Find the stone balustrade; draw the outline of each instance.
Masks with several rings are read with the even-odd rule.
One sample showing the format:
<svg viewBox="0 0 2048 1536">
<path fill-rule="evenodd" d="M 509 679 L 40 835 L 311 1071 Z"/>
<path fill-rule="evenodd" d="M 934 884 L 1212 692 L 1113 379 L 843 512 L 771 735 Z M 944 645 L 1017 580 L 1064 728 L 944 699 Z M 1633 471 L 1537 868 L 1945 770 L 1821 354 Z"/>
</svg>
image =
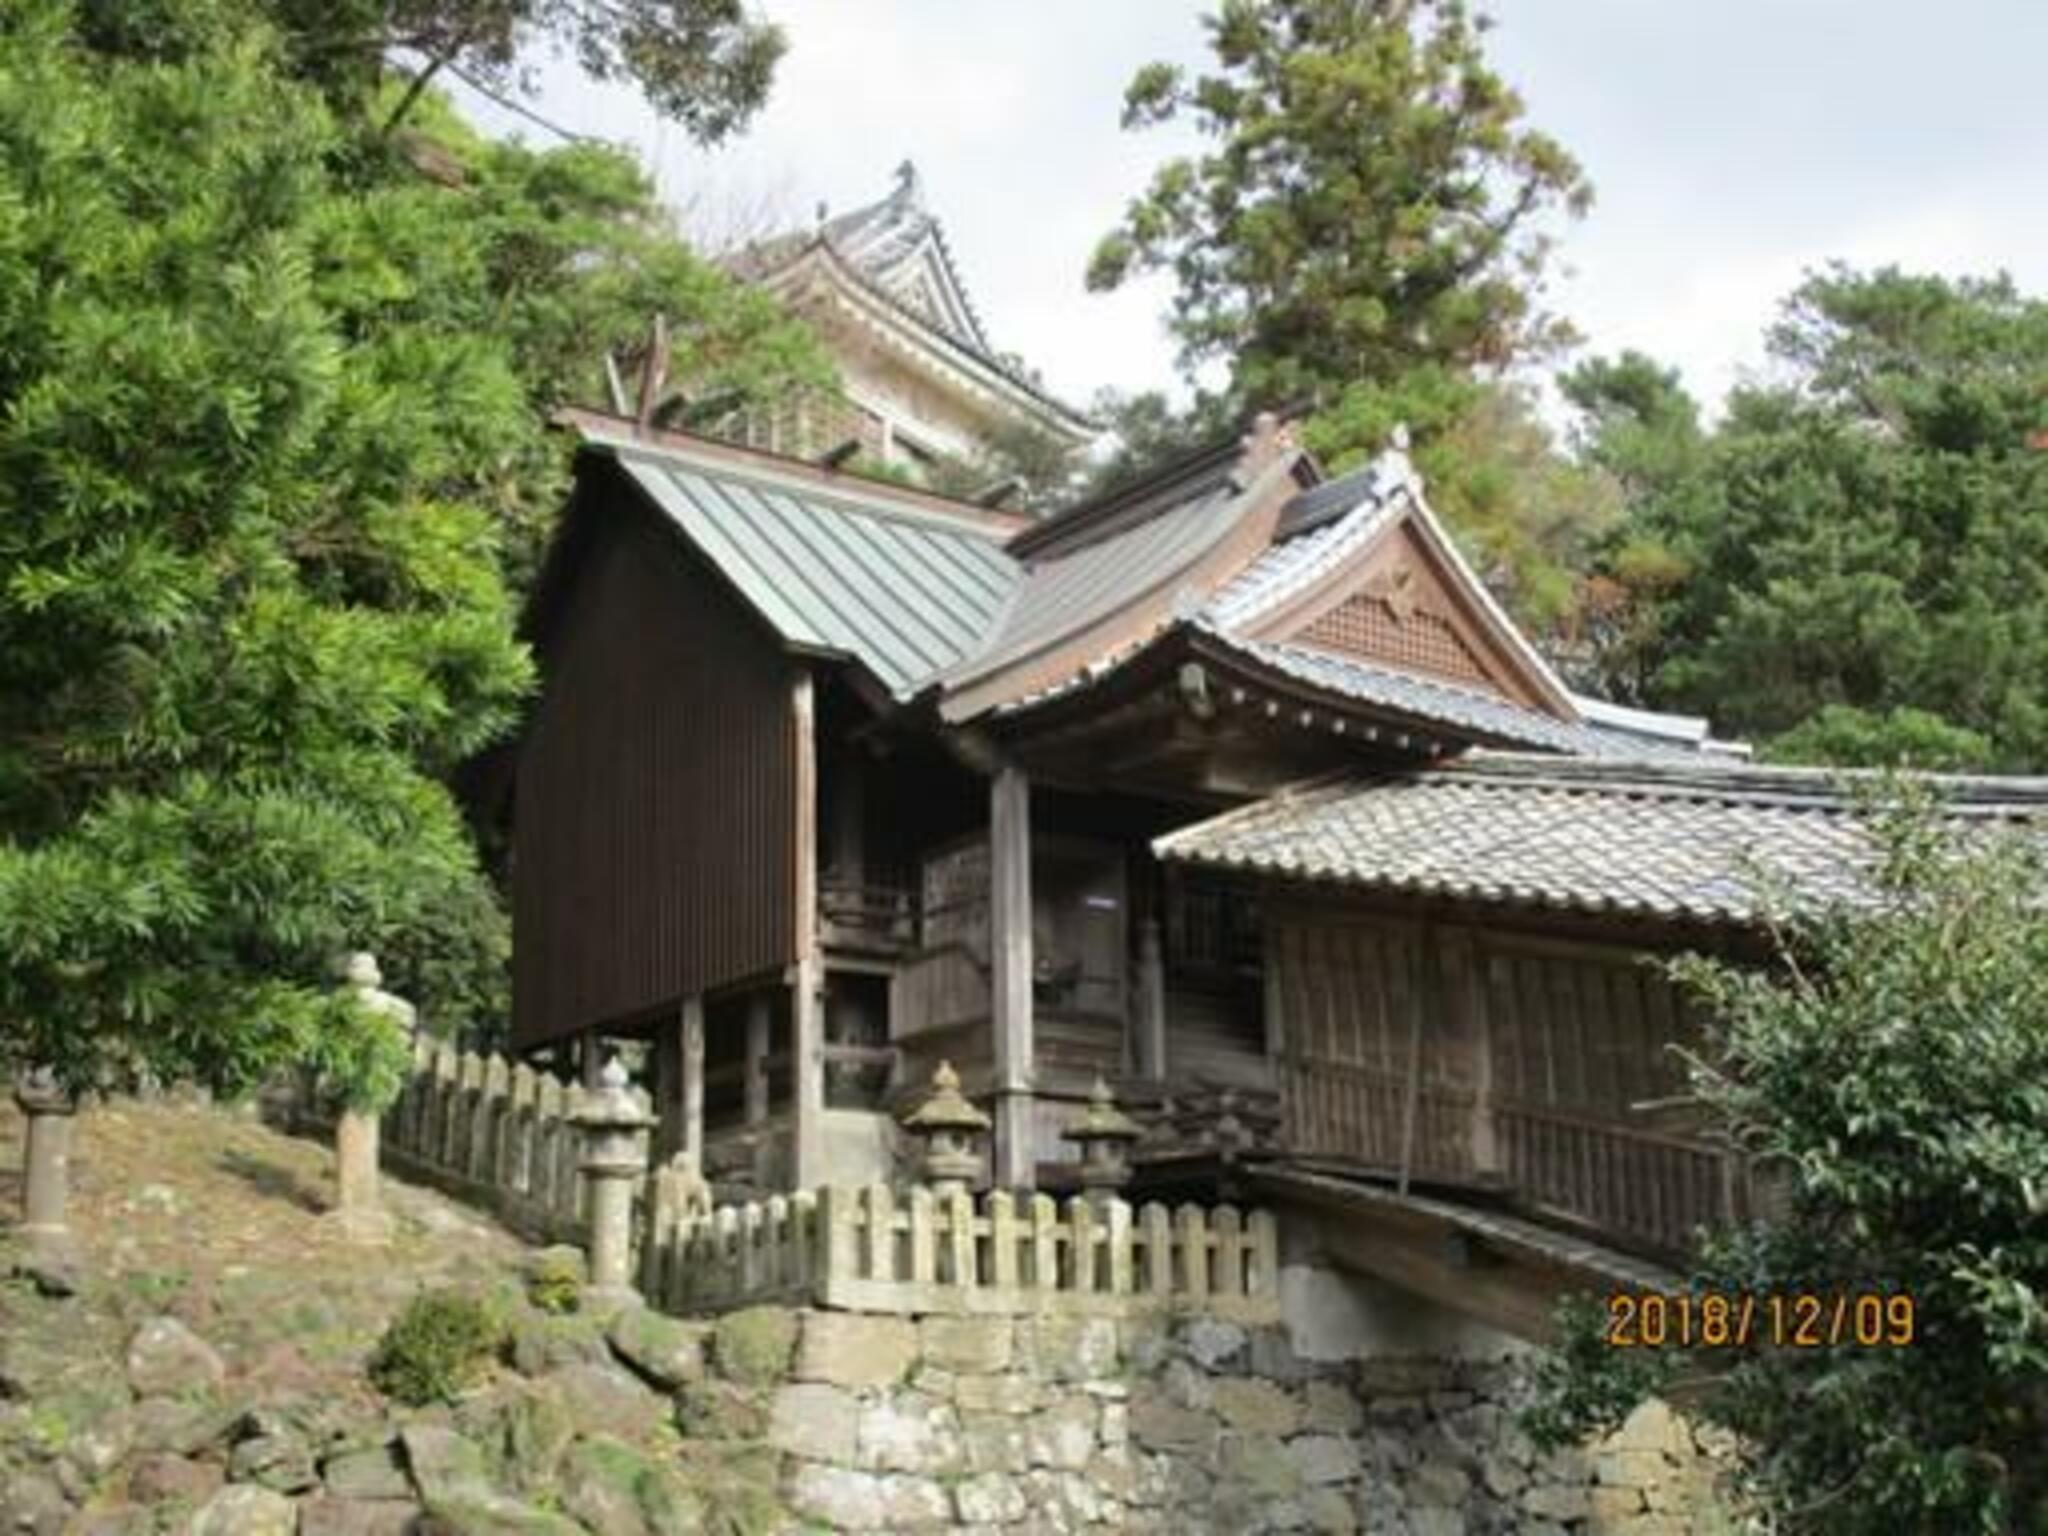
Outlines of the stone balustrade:
<svg viewBox="0 0 2048 1536">
<path fill-rule="evenodd" d="M 1148 1204 L 1135 1210 L 1120 1200 L 955 1193 L 940 1197 L 927 1188 L 839 1187 L 691 1216 L 678 1210 L 657 1178 L 649 1208 L 641 1266 L 643 1292 L 663 1309 L 692 1314 L 759 1302 L 811 1300 L 830 1308 L 901 1315 L 1066 1313 L 1116 1315 L 1185 1308 L 1255 1324 L 1279 1317 L 1277 1228 L 1271 1213 Z"/>
<path fill-rule="evenodd" d="M 632 1210 L 632 1273 L 649 1304 L 688 1316 L 770 1302 L 899 1315 L 1133 1315 L 1184 1310 L 1256 1325 L 1279 1317 L 1277 1228 L 1271 1213 L 1231 1207 L 1132 1205 L 1114 1197 L 972 1194 L 960 1187 L 832 1186 L 714 1210 L 695 1168 L 672 1162 L 647 1171 Z M 415 1045 L 414 1070 L 382 1121 L 382 1153 L 387 1164 L 494 1213 L 519 1232 L 541 1241 L 588 1243 L 592 1212 L 579 1115 L 591 1101 L 585 1090 L 520 1064 L 423 1039 Z"/>
<path fill-rule="evenodd" d="M 545 1241 L 580 1241 L 585 1231 L 588 1198 L 579 1164 L 579 1136 L 570 1116 L 583 1095 L 580 1088 L 500 1056 L 457 1051 L 448 1043 L 419 1040 L 415 1046 L 415 1069 L 383 1122 L 383 1157 L 388 1164 L 494 1212 L 511 1227 Z"/>
</svg>

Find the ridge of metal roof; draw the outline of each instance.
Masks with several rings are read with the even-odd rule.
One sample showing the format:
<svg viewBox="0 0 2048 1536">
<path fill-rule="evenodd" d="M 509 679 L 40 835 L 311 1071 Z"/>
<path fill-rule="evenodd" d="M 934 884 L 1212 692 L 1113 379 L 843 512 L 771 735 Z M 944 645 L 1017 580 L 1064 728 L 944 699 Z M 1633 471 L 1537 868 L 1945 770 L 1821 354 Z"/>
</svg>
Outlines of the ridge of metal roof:
<svg viewBox="0 0 2048 1536">
<path fill-rule="evenodd" d="M 807 460 L 667 429 L 641 430 L 630 420 L 581 409 L 558 411 L 558 419 L 578 432 L 584 448 L 593 451 L 635 455 L 664 461 L 677 460 L 718 473 L 786 483 L 793 492 L 824 502 L 843 502 L 876 514 L 940 520 L 1006 543 L 1035 524 L 1030 516 L 938 494 L 924 489 L 837 470 Z"/>
</svg>

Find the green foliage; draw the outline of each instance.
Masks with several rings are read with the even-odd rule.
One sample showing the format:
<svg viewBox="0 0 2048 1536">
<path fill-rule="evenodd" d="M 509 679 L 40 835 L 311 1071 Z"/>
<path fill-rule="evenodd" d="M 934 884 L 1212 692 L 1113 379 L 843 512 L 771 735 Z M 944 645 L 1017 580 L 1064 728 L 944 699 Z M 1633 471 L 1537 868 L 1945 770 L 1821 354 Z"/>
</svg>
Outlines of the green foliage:
<svg viewBox="0 0 2048 1536">
<path fill-rule="evenodd" d="M 1410 429 L 1437 508 L 1521 619 L 1543 632 L 1564 624 L 1575 602 L 1574 570 L 1614 510 L 1610 490 L 1557 455 L 1522 392 L 1495 382 L 1511 364 L 1552 354 L 1570 335 L 1539 303 L 1553 215 L 1582 212 L 1592 194 L 1577 164 L 1555 141 L 1525 124 L 1522 103 L 1487 63 L 1482 42 L 1488 23 L 1461 0 L 1229 0 L 1208 24 L 1216 68 L 1194 80 L 1162 63 L 1141 69 L 1125 96 L 1126 127 L 1188 118 L 1209 143 L 1206 153 L 1169 160 L 1094 254 L 1089 285 L 1112 289 L 1133 273 L 1164 269 L 1176 280 L 1171 324 L 1190 370 L 1220 359 L 1230 366 L 1228 387 L 1178 422 L 1157 398 L 1130 401 L 1125 451 L 1096 478 L 1108 486 L 1156 459 L 1156 449 L 1204 438 L 1257 407 L 1312 409 L 1307 443 L 1339 471 L 1383 448 L 1397 424 Z"/>
<path fill-rule="evenodd" d="M 832 387 L 834 372 L 813 334 L 767 293 L 733 279 L 678 237 L 645 171 L 629 153 L 609 146 L 580 144 L 543 152 L 477 137 L 436 97 L 428 96 L 414 114 L 417 129 L 449 153 L 464 179 L 459 195 L 409 172 L 395 178 L 438 244 L 410 254 L 429 267 L 427 280 L 396 293 L 383 289 L 385 252 L 375 246 L 356 253 L 366 285 L 394 301 L 393 314 L 431 313 L 438 324 L 486 337 L 505 349 L 535 423 L 559 404 L 605 401 L 604 358 L 643 346 L 656 313 L 668 320 L 671 379 L 691 401 L 717 399 L 729 410 L 805 387 Z M 489 495 L 508 534 L 508 569 L 521 586 L 536 570 L 566 489 L 566 445 L 534 433 L 508 451 L 488 483 Z"/>
<path fill-rule="evenodd" d="M 1415 369 L 1391 386 L 1361 383 L 1344 390 L 1335 405 L 1309 420 L 1304 438 L 1329 468 L 1340 472 L 1364 460 L 1386 442 L 1396 426 L 1408 425 L 1417 440 L 1413 456 L 1425 479 L 1431 504 L 1456 532 L 1463 550 L 1491 589 L 1532 632 L 1545 637 L 1572 629 L 1581 597 L 1578 577 L 1623 515 L 1618 490 L 1604 470 L 1577 465 L 1558 451 L 1529 391 L 1516 385 L 1473 380 L 1436 366 Z"/>
<path fill-rule="evenodd" d="M 76 1087 L 139 1067 L 237 1092 L 286 1060 L 351 1062 L 374 1087 L 380 1052 L 331 1001 L 328 957 L 423 930 L 478 880 L 471 843 L 437 774 L 504 733 L 531 681 L 531 662 L 514 641 L 490 479 L 539 432 L 505 348 L 432 299 L 464 242 L 460 207 L 418 197 L 415 178 L 338 180 L 339 137 L 317 100 L 280 77 L 262 34 L 170 64 L 93 55 L 75 46 L 70 9 L 42 0 L 0 30 L 0 653 L 0 1057 L 45 1063 Z"/>
<path fill-rule="evenodd" d="M 692 254 L 661 222 L 648 180 L 626 155 L 586 146 L 546 154 L 477 140 L 428 92 L 414 117 L 461 172 L 459 189 L 425 177 L 374 133 L 393 93 L 331 113 L 304 81 L 303 35 L 267 30 L 239 0 L 154 0 L 142 7 L 35 0 L 0 19 L 0 653 L 0 1061 L 45 1061 L 78 1087 L 139 1069 L 239 1092 L 284 1061 L 322 1065 L 347 1092 L 376 1098 L 389 1071 L 389 1041 L 332 1004 L 329 955 L 365 947 L 443 1033 L 503 1017 L 509 942 L 504 915 L 444 783 L 453 767 L 506 733 L 532 681 L 507 581 L 532 571 L 561 500 L 567 445 L 544 429 L 554 404 L 594 393 L 605 347 L 641 335 L 657 307 L 675 321 L 677 375 L 699 389 L 745 393 L 829 374 L 807 332 Z M 343 6 L 320 24 L 354 26 Z"/>
<path fill-rule="evenodd" d="M 1536 1356 L 1530 1374 L 1531 1400 L 1520 1416 L 1522 1426 L 1543 1450 L 1576 1445 L 1589 1435 L 1612 1432 L 1641 1401 L 1668 1388 L 1675 1374 L 1672 1356 L 1662 1350 L 1614 1348 L 1608 1341 L 1609 1310 L 1599 1298 L 1572 1294 L 1559 1302 L 1554 1319 L 1558 1347 Z"/>
<path fill-rule="evenodd" d="M 1835 268 L 1809 278 L 1790 299 L 1769 340 L 1782 382 L 1735 393 L 1724 421 L 1708 432 L 1672 377 L 1639 357 L 1583 368 L 1565 380 L 1566 394 L 1587 413 L 1583 453 L 1622 483 L 1629 515 L 1594 576 L 1604 596 L 1594 646 L 1603 680 L 1623 697 L 1713 713 L 1723 729 L 1769 739 L 1802 728 L 1773 753 L 1862 761 L 1895 759 L 2027 770 L 2048 764 L 2048 619 L 2048 457 L 2036 445 L 2048 416 L 2048 304 L 2020 294 L 2007 279 L 1956 280 Z"/>
<path fill-rule="evenodd" d="M 2041 1530 L 2048 1521 L 2048 1197 L 2048 927 L 2040 909 L 2043 869 L 2035 851 L 2007 843 L 1960 850 L 1931 817 L 1923 796 L 1903 791 L 1880 814 L 1879 903 L 1793 929 L 1778 967 L 1759 971 L 1696 958 L 1679 969 L 1713 1020 L 1710 1048 L 1694 1070 L 1694 1086 L 1720 1125 L 1782 1191 L 1785 1210 L 1767 1225 L 1712 1234 L 1696 1266 L 1696 1283 L 1716 1291 L 1910 1294 L 1917 1310 L 1912 1346 L 1696 1350 L 1688 1359 L 1687 1408 L 1742 1438 L 1755 1491 L 1788 1530 L 1826 1534 Z M 1552 1380 L 1549 1429 L 1591 1427 L 1626 1400 L 1627 1386 L 1586 1342 L 1581 1318 L 1576 1368 Z"/>
<path fill-rule="evenodd" d="M 1183 411 L 1161 391 L 1121 392 L 1104 388 L 1091 402 L 1090 415 L 1104 427 L 1112 451 L 1089 471 L 1077 495 L 1104 495 L 1224 435 L 1230 425 L 1223 401 L 1205 396 Z"/>
<path fill-rule="evenodd" d="M 1216 67 L 1192 81 L 1163 63 L 1142 68 L 1126 93 L 1124 125 L 1136 127 L 1187 117 L 1213 146 L 1209 153 L 1167 161 L 1093 256 L 1089 285 L 1112 289 L 1136 271 L 1170 270 L 1177 285 L 1172 324 L 1189 364 L 1227 359 L 1238 401 L 1326 400 L 1358 380 L 1390 383 L 1417 366 L 1500 366 L 1553 344 L 1559 329 L 1536 309 L 1535 284 L 1549 249 L 1540 221 L 1548 211 L 1583 209 L 1591 192 L 1574 160 L 1552 139 L 1524 125 L 1522 103 L 1486 62 L 1481 41 L 1486 24 L 1461 0 L 1228 0 L 1207 24 Z"/>
<path fill-rule="evenodd" d="M 386 1396 L 410 1406 L 452 1401 L 478 1381 L 503 1344 L 506 1330 L 502 1320 L 485 1300 L 465 1292 L 445 1289 L 418 1293 L 385 1330 L 366 1368 L 371 1383 Z"/>
<path fill-rule="evenodd" d="M 235 36 L 261 28 L 280 39 L 279 63 L 295 78 L 314 85 L 345 119 L 372 113 L 398 53 L 421 61 L 414 86 L 384 102 L 376 120 L 386 132 L 408 116 L 443 69 L 493 93 L 531 93 L 533 60 L 542 50 L 568 55 L 593 79 L 633 81 L 658 113 L 680 123 L 699 144 L 716 144 L 741 128 L 765 102 L 787 38 L 740 0 L 348 0 L 79 0 L 79 34 L 89 47 L 130 57 L 179 62 L 203 55 Z"/>
<path fill-rule="evenodd" d="M 928 487 L 940 494 L 969 499 L 984 498 L 1000 487 L 1003 492 L 998 504 L 1007 510 L 1052 511 L 1070 501 L 1080 486 L 1081 468 L 1077 451 L 1062 441 L 1024 422 L 998 426 L 985 436 L 972 459 L 941 459 L 924 478 Z"/>
<path fill-rule="evenodd" d="M 1774 760 L 1865 767 L 1904 767 L 1933 772 L 1965 772 L 1983 770 L 1996 761 L 1992 744 L 1980 733 L 1955 726 L 1930 711 L 1902 706 L 1883 713 L 1831 703 L 1769 743 L 1767 756 Z"/>
</svg>

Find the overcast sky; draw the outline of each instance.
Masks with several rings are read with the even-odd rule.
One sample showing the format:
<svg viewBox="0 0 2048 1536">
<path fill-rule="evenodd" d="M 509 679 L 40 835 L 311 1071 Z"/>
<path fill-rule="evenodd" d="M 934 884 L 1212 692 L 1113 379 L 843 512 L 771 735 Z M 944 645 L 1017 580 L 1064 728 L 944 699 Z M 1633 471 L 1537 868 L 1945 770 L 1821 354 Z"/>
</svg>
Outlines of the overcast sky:
<svg viewBox="0 0 2048 1536">
<path fill-rule="evenodd" d="M 1679 365 L 1693 389 L 1711 402 L 1760 358 L 1760 331 L 1802 270 L 1833 258 L 1954 273 L 2008 269 L 2026 288 L 2048 293 L 2048 0 L 1529 0 L 1494 0 L 1493 58 L 1527 101 L 1530 120 L 1560 138 L 1585 164 L 1598 193 L 1590 216 L 1564 229 L 1553 299 L 1599 353 L 1632 346 Z M 899 160 L 915 159 L 992 339 L 1040 368 L 1053 388 L 1082 403 L 1102 384 L 1131 389 L 1171 384 L 1175 370 L 1157 283 L 1095 296 L 1081 282 L 1089 251 L 1161 157 L 1188 141 L 1169 129 L 1125 134 L 1116 125 L 1122 89 L 1137 66 L 1156 57 L 1201 64 L 1203 5 L 1162 0 L 764 0 L 792 40 L 768 107 L 742 141 L 707 154 L 656 120 L 628 90 L 594 87 L 565 65 L 546 68 L 541 111 L 565 127 L 635 144 L 656 169 L 663 194 L 702 230 L 758 234 L 762 222 L 807 223 L 820 200 L 837 212 L 883 195 Z"/>
</svg>

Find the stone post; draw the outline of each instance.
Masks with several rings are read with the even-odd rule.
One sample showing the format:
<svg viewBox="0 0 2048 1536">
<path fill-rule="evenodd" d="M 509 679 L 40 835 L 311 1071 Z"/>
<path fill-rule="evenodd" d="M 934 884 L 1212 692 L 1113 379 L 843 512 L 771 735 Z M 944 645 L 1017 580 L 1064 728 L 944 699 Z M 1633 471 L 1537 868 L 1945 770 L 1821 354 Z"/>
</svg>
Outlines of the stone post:
<svg viewBox="0 0 2048 1536">
<path fill-rule="evenodd" d="M 24 1224 L 21 1232 L 31 1249 L 44 1256 L 60 1256 L 71 1242 L 67 1210 L 71 1132 L 77 1106 L 75 1098 L 61 1089 L 47 1069 L 23 1073 L 16 1087 L 16 1101 L 27 1120 L 24 1159 Z"/>
<path fill-rule="evenodd" d="M 642 1300 L 632 1283 L 631 1248 L 634 1189 L 648 1172 L 643 1138 L 653 1121 L 629 1091 L 624 1065 L 615 1057 L 601 1070 L 597 1087 L 569 1115 L 581 1135 L 581 1169 L 588 1179 L 588 1254 L 590 1283 L 585 1296 L 594 1308 L 615 1310 L 636 1305 Z"/>
<path fill-rule="evenodd" d="M 335 1228 L 351 1241 L 375 1243 L 389 1241 L 392 1219 L 382 1206 L 380 1180 L 380 1119 L 377 1112 L 342 1103 L 336 1122 L 337 1201 L 329 1216 Z M 373 954 L 355 951 L 345 961 L 343 992 L 352 994 L 359 1010 L 373 1018 L 372 1028 L 397 1027 L 410 1036 L 417 1028 L 417 1012 L 410 1003 L 381 989 L 382 975 Z"/>
</svg>

